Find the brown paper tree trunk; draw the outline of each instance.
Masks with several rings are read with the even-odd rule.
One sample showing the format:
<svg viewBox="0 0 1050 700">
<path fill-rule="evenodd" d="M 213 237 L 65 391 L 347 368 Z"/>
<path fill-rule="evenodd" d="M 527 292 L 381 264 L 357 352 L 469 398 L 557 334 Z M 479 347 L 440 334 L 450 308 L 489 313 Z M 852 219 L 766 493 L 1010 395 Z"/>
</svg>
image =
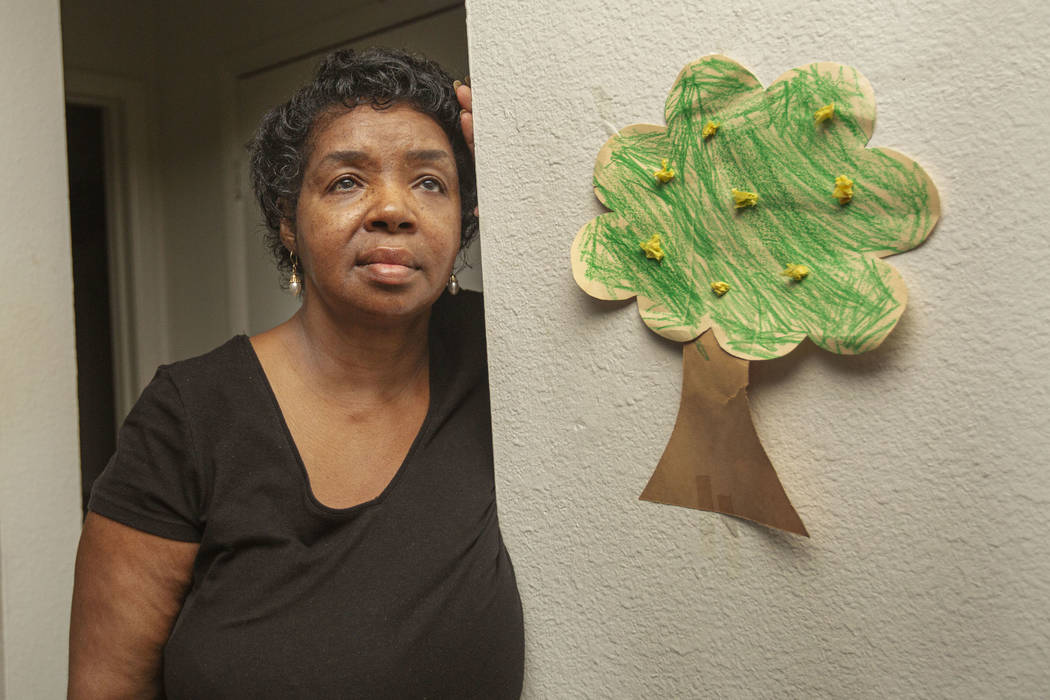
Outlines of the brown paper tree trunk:
<svg viewBox="0 0 1050 700">
<path fill-rule="evenodd" d="M 757 435 L 751 417 L 747 393 L 749 362 L 730 355 L 720 348 L 709 330 L 694 342 L 683 345 L 683 379 L 681 403 L 673 432 L 657 467 L 640 498 L 644 500 L 717 512 L 750 520 L 768 526 L 807 536 L 808 532 L 791 503 Z"/>
</svg>

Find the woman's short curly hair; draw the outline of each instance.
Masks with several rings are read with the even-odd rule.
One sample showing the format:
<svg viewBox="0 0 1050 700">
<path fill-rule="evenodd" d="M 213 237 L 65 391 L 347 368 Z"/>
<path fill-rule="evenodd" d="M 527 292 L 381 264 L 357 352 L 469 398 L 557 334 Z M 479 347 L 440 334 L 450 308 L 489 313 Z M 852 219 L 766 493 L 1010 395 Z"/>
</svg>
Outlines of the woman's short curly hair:
<svg viewBox="0 0 1050 700">
<path fill-rule="evenodd" d="M 369 105 L 375 109 L 384 109 L 396 104 L 407 104 L 436 121 L 450 139 L 456 161 L 461 197 L 461 247 L 465 246 L 477 235 L 478 221 L 473 212 L 478 201 L 473 159 L 460 127 L 460 107 L 453 88 L 453 79 L 436 63 L 424 57 L 393 49 L 373 48 L 362 51 L 346 49 L 333 52 L 322 61 L 312 82 L 299 89 L 289 101 L 270 110 L 264 117 L 249 147 L 252 184 L 266 223 L 265 240 L 285 281 L 292 270 L 291 255 L 280 239 L 280 224 L 285 218 L 294 225 L 298 199 L 315 129 L 321 119 L 337 107 L 353 108 L 360 105 Z"/>
</svg>

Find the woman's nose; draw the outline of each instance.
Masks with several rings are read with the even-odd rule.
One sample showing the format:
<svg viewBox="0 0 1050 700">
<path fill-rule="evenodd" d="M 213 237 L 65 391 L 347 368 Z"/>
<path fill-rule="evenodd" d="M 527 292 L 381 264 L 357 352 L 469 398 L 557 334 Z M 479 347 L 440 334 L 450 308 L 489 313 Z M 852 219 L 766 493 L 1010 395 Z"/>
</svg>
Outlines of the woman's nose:
<svg viewBox="0 0 1050 700">
<path fill-rule="evenodd" d="M 389 233 L 406 233 L 416 231 L 416 218 L 408 199 L 408 195 L 398 186 L 384 186 L 377 189 L 373 206 L 369 214 L 366 226 L 369 230 L 382 231 Z"/>
</svg>

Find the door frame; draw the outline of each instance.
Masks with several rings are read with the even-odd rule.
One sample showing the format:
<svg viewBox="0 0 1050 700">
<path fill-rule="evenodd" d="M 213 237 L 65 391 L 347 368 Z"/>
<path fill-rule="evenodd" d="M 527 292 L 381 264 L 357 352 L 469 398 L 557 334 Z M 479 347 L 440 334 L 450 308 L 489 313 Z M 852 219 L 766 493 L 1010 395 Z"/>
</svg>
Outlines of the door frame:
<svg viewBox="0 0 1050 700">
<path fill-rule="evenodd" d="M 166 280 L 158 182 L 156 173 L 148 93 L 143 83 L 128 78 L 70 69 L 65 72 L 65 95 L 67 103 L 95 106 L 103 110 L 107 237 L 116 424 L 120 425 L 159 364 L 169 361 L 169 345 Z"/>
</svg>

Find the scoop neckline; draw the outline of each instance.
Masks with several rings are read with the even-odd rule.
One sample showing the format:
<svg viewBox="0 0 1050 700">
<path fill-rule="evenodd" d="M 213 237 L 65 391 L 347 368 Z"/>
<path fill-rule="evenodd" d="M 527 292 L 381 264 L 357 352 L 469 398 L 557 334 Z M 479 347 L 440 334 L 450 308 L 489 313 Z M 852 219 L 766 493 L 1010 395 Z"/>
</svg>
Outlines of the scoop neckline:
<svg viewBox="0 0 1050 700">
<path fill-rule="evenodd" d="M 427 412 L 409 449 L 394 475 L 376 498 L 346 507 L 339 508 L 326 505 L 317 498 L 313 490 L 309 474 L 273 389 L 249 336 L 245 334 L 238 335 L 244 352 L 248 355 L 254 372 L 258 375 L 276 421 L 291 452 L 297 467 L 306 504 L 321 514 L 327 516 L 343 516 L 354 515 L 382 504 L 396 488 L 413 460 L 433 422 L 438 397 L 434 357 L 440 350 L 440 344 L 435 333 L 429 332 L 428 378 L 429 392 Z"/>
</svg>

